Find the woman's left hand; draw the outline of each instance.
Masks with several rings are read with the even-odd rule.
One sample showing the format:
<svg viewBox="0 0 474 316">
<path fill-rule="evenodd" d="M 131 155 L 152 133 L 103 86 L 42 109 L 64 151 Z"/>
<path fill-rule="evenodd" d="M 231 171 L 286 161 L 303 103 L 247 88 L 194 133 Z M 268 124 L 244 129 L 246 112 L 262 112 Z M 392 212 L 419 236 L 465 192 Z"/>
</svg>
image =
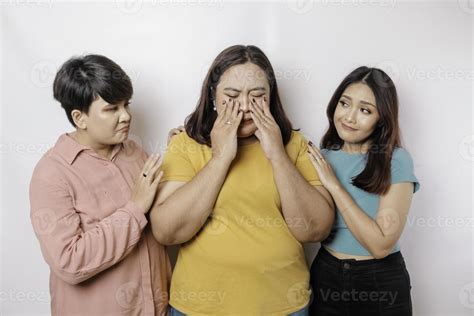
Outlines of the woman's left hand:
<svg viewBox="0 0 474 316">
<path fill-rule="evenodd" d="M 308 148 L 308 154 L 312 163 L 316 170 L 323 185 L 328 191 L 332 192 L 336 189 L 342 187 L 329 162 L 328 163 L 321 153 L 318 148 L 317 148 L 309 141 Z"/>
<path fill-rule="evenodd" d="M 171 129 L 168 134 L 167 143 L 168 146 L 173 136 L 177 135 L 183 132 L 185 132 L 185 127 L 181 125 L 176 128 Z"/>
<path fill-rule="evenodd" d="M 271 114 L 269 105 L 265 96 L 264 98 L 258 100 L 253 97 L 250 103 L 251 116 L 258 129 L 255 133 L 255 135 L 258 139 L 267 158 L 271 161 L 275 161 L 287 155 L 283 143 L 280 128 Z"/>
</svg>

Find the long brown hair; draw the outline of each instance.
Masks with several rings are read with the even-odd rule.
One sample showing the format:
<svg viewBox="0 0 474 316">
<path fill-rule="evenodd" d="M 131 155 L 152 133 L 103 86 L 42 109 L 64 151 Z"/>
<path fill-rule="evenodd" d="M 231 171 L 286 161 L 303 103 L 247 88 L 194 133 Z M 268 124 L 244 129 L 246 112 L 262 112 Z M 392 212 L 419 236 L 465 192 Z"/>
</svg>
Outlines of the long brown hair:
<svg viewBox="0 0 474 316">
<path fill-rule="evenodd" d="M 272 65 L 262 50 L 255 46 L 235 45 L 227 48 L 218 55 L 213 62 L 204 80 L 199 100 L 195 109 L 185 120 L 185 127 L 187 134 L 197 142 L 211 147 L 210 133 L 217 117 L 217 112 L 213 110 L 213 101 L 215 97 L 216 88 L 223 73 L 228 69 L 233 66 L 250 62 L 258 66 L 265 72 L 270 88 L 270 111 L 280 128 L 284 145 L 288 143 L 291 137 L 292 125 L 285 113 L 279 96 L 277 83 Z"/>
<path fill-rule="evenodd" d="M 327 107 L 327 115 L 329 122 L 329 127 L 322 139 L 320 144 L 321 148 L 332 150 L 340 150 L 345 142 L 338 135 L 333 119 L 335 111 L 342 94 L 348 86 L 354 83 L 362 82 L 370 87 L 375 96 L 376 104 L 380 117 L 380 119 L 375 129 L 366 141 L 370 140 L 371 144 L 366 157 L 367 161 L 365 168 L 360 174 L 352 178 L 352 184 L 357 187 L 368 192 L 383 195 L 389 190 L 391 182 L 391 161 L 394 148 L 401 147 L 400 136 L 400 132 L 398 120 L 398 101 L 397 92 L 394 84 L 390 77 L 383 71 L 379 69 L 362 66 L 351 72 L 339 85 L 333 95 Z"/>
</svg>

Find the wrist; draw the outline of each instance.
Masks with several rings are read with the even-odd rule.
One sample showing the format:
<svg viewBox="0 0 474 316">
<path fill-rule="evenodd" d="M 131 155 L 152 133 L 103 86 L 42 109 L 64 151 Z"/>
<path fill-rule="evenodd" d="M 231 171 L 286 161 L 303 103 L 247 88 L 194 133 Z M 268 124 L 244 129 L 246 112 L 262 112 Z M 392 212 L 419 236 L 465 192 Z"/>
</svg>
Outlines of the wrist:
<svg viewBox="0 0 474 316">
<path fill-rule="evenodd" d="M 338 183 L 334 183 L 334 184 L 327 187 L 328 191 L 333 195 L 339 194 L 345 190 L 339 182 Z"/>
<path fill-rule="evenodd" d="M 272 164 L 273 165 L 277 166 L 289 161 L 289 158 L 286 152 L 287 151 L 282 151 L 275 154 L 269 159 Z"/>
<path fill-rule="evenodd" d="M 231 159 L 218 155 L 214 156 L 213 156 L 209 162 L 209 163 L 218 167 L 219 168 L 221 168 L 228 169 L 228 168 L 232 162 L 232 159 Z"/>
</svg>

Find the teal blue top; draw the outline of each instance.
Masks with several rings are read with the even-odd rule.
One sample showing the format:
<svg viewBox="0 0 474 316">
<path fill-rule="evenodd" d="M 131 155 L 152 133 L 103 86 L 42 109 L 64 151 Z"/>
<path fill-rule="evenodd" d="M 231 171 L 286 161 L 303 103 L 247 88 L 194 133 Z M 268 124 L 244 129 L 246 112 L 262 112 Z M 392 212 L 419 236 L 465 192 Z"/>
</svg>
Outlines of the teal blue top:
<svg viewBox="0 0 474 316">
<path fill-rule="evenodd" d="M 375 220 L 379 204 L 380 195 L 369 193 L 351 184 L 353 178 L 360 174 L 366 166 L 366 154 L 348 153 L 341 150 L 332 150 L 322 149 L 321 152 L 325 158 L 331 165 L 337 177 L 344 188 L 350 195 L 356 204 L 368 215 Z M 338 252 L 355 255 L 370 256 L 371 254 L 361 245 L 348 228 L 339 210 L 336 205 L 336 210 L 337 214 L 330 235 L 322 244 L 326 247 Z M 419 191 L 420 185 L 414 174 L 413 167 L 413 162 L 409 153 L 404 148 L 397 148 L 393 151 L 391 163 L 391 183 L 410 182 L 414 183 L 414 192 Z M 398 243 L 392 249 L 391 253 L 396 252 L 400 250 Z"/>
</svg>

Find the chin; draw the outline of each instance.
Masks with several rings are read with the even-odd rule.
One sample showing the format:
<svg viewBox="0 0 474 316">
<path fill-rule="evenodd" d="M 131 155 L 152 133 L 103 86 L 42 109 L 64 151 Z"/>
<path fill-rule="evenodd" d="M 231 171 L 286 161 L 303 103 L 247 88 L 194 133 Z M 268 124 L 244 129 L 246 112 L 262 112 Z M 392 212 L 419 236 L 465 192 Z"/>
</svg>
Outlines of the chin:
<svg viewBox="0 0 474 316">
<path fill-rule="evenodd" d="M 244 128 L 239 128 L 237 132 L 237 136 L 240 138 L 244 138 L 253 136 L 254 135 L 256 130 L 257 130 L 256 126 L 252 125 L 254 126 L 242 127 Z"/>
</svg>

